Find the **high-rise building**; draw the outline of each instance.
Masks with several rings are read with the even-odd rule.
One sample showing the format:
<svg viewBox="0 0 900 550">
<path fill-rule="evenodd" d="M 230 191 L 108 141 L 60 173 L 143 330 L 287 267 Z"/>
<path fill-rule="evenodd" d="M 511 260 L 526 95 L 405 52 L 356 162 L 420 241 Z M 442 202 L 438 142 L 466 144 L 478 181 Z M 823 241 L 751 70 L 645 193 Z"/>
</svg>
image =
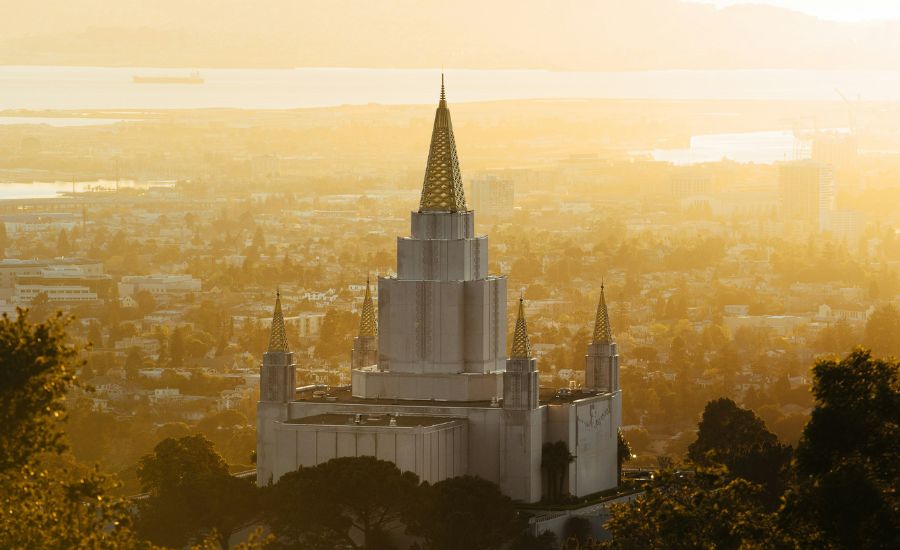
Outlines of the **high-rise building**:
<svg viewBox="0 0 900 550">
<path fill-rule="evenodd" d="M 837 210 L 830 213 L 827 228 L 836 239 L 842 240 L 849 244 L 852 248 L 856 248 L 865 229 L 866 222 L 866 218 L 863 212 L 843 210 Z"/>
<path fill-rule="evenodd" d="M 802 223 L 819 231 L 827 230 L 829 216 L 835 206 L 835 183 L 832 167 L 813 161 L 795 161 L 779 164 L 779 184 L 781 199 L 782 216 L 784 220 Z"/>
<path fill-rule="evenodd" d="M 262 486 L 301 466 L 313 466 L 338 457 L 369 455 L 394 462 L 401 470 L 411 471 L 430 483 L 461 475 L 475 475 L 494 482 L 511 498 L 525 502 L 539 501 L 551 487 L 541 467 L 543 443 L 562 442 L 575 458 L 563 474 L 564 491 L 580 497 L 617 486 L 617 432 L 621 422 L 621 392 L 618 387 L 618 361 L 603 294 L 597 313 L 603 324 L 589 350 L 586 368 L 593 372 L 585 389 L 539 389 L 538 366 L 529 342 L 523 299 L 519 301 L 511 352 L 507 357 L 507 278 L 488 274 L 488 239 L 474 233 L 474 212 L 467 208 L 449 111 L 442 84 L 418 211 L 411 212 L 411 235 L 397 239 L 397 276 L 378 278 L 377 327 L 372 296 L 367 292 L 361 313 L 359 335 L 353 343 L 351 387 L 322 390 L 320 386 L 297 388 L 282 369 L 293 368 L 293 358 L 282 335 L 283 323 L 273 322 L 273 343 L 263 359 L 257 430 L 257 481 Z M 275 321 L 281 318 L 280 299 L 276 301 Z"/>
<path fill-rule="evenodd" d="M 491 175 L 479 177 L 471 185 L 473 210 L 490 219 L 499 220 L 511 218 L 513 214 L 515 195 L 515 186 L 512 181 Z"/>
</svg>

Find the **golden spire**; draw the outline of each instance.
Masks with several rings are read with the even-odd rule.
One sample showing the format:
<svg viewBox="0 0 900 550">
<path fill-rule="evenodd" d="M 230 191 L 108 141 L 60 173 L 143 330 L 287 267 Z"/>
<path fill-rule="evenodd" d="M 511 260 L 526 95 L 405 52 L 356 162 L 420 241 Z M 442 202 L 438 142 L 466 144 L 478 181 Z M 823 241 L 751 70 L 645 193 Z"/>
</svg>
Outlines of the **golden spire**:
<svg viewBox="0 0 900 550">
<path fill-rule="evenodd" d="M 377 336 L 377 327 L 373 303 L 371 296 L 369 278 L 367 277 L 366 289 L 361 313 L 358 337 L 373 337 Z"/>
<path fill-rule="evenodd" d="M 271 328 L 271 333 L 267 352 L 289 352 L 281 305 L 280 292 L 276 290 L 276 299 Z"/>
<path fill-rule="evenodd" d="M 524 299 L 520 296 L 518 312 L 515 328 L 510 359 L 527 359 L 531 358 L 531 349 L 524 312 Z"/>
<path fill-rule="evenodd" d="M 596 316 L 595 325 L 592 342 L 593 343 L 611 344 L 613 341 L 607 306 L 605 299 L 604 285 L 601 281 L 601 291 Z"/>
<path fill-rule="evenodd" d="M 449 110 L 447 106 L 442 73 L 440 101 L 436 112 L 420 203 L 419 211 L 441 211 L 458 212 L 467 210 L 463 187 Z"/>
</svg>

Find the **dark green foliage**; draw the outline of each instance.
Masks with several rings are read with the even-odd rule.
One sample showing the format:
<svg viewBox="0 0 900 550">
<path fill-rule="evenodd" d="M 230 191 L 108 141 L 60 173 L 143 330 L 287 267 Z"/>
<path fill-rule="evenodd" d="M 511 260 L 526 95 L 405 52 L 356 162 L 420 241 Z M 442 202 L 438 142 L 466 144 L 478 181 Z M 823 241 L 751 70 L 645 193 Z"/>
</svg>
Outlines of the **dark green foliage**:
<svg viewBox="0 0 900 550">
<path fill-rule="evenodd" d="M 759 503 L 761 488 L 743 479 L 733 479 L 716 472 L 699 472 L 695 475 L 684 475 L 669 471 L 663 473 L 659 484 L 651 488 L 633 503 L 614 506 L 612 519 L 605 525 L 614 538 L 603 547 L 627 550 L 714 548 L 718 550 L 771 547 L 773 518 Z"/>
<path fill-rule="evenodd" d="M 592 530 L 590 522 L 587 518 L 580 516 L 570 516 L 566 521 L 563 528 L 563 539 L 567 541 L 573 540 L 584 546 L 592 537 Z"/>
<path fill-rule="evenodd" d="M 64 468 L 48 469 L 40 460 L 55 458 L 65 448 L 62 431 L 62 421 L 65 415 L 64 396 L 75 384 L 74 371 L 77 365 L 77 351 L 67 343 L 65 328 L 68 321 L 57 315 L 40 324 L 30 324 L 26 311 L 20 310 L 15 321 L 4 315 L 0 320 L 0 423 L 3 427 L 0 431 L 0 548 L 81 548 L 112 549 L 144 547 L 134 536 L 126 504 L 105 495 L 109 485 L 99 473 L 91 471 L 73 475 Z"/>
<path fill-rule="evenodd" d="M 620 428 L 617 433 L 617 468 L 618 482 L 621 483 L 621 475 L 623 464 L 631 459 L 632 450 L 628 442 L 625 438 Z"/>
<path fill-rule="evenodd" d="M 767 504 L 774 509 L 785 487 L 792 453 L 790 447 L 778 442 L 777 436 L 767 430 L 763 421 L 751 411 L 738 407 L 731 399 L 721 398 L 708 403 L 698 426 L 697 440 L 688 447 L 688 458 L 697 465 L 706 466 L 725 465 L 733 476 L 740 477 L 764 487 Z"/>
<path fill-rule="evenodd" d="M 108 497 L 106 493 L 109 485 L 104 477 L 94 471 L 73 479 L 62 478 L 59 471 L 52 472 L 27 466 L 14 472 L 0 473 L 0 548 L 54 549 L 85 548 L 111 550 L 149 548 L 148 544 L 138 540 L 130 526 L 131 519 L 127 502 Z"/>
<path fill-rule="evenodd" d="M 897 488 L 900 477 L 900 361 L 874 359 L 868 350 L 857 349 L 843 360 L 822 360 L 813 369 L 816 406 L 804 431 L 797 453 L 798 486 L 788 500 L 783 519 L 786 529 L 805 522 L 807 532 L 820 532 L 820 539 L 848 548 L 865 548 L 900 547 L 900 501 L 897 497 Z"/>
<path fill-rule="evenodd" d="M 251 480 L 234 478 L 230 475 L 223 459 L 214 451 L 211 443 L 202 436 L 190 436 L 177 439 L 166 439 L 158 444 L 152 454 L 140 458 L 138 476 L 144 489 L 150 495 L 139 504 L 138 532 L 156 544 L 180 547 L 215 530 L 223 547 L 227 547 L 227 541 L 232 532 L 252 518 L 257 509 L 257 491 Z"/>
<path fill-rule="evenodd" d="M 522 526 L 517 520 L 515 508 L 511 500 L 501 493 L 497 485 L 477 477 L 463 476 L 444 480 L 433 485 L 424 484 L 419 490 L 416 506 L 410 510 L 408 532 L 424 538 L 424 548 L 430 550 L 483 550 L 500 548 L 520 531 Z"/>
<path fill-rule="evenodd" d="M 364 456 L 334 459 L 314 467 L 300 469 L 282 476 L 276 484 L 266 490 L 263 509 L 266 521 L 281 544 L 291 547 L 331 549 L 341 543 L 353 548 L 376 548 L 373 542 L 383 540 L 383 533 L 387 526 L 405 515 L 418 484 L 418 477 L 410 472 L 401 472 L 393 463 Z M 359 546 L 350 536 L 351 527 L 362 532 L 363 546 Z"/>
<path fill-rule="evenodd" d="M 27 310 L 20 310 L 15 321 L 4 315 L 0 319 L 0 419 L 0 472 L 13 468 L 22 467 L 33 459 L 37 453 L 61 451 L 64 447 L 62 425 L 66 412 L 63 398 L 75 383 L 77 351 L 66 342 L 65 328 L 69 321 L 58 314 L 37 325 L 28 321 Z"/>
<path fill-rule="evenodd" d="M 881 356 L 889 356 L 900 357 L 900 310 L 892 304 L 886 304 L 873 312 L 866 325 L 865 332 L 865 344 L 875 353 Z"/>
<path fill-rule="evenodd" d="M 508 550 L 557 550 L 558 546 L 556 536 L 553 532 L 547 531 L 538 536 L 531 535 L 530 533 L 524 532 L 515 539 L 510 546 Z"/>
<path fill-rule="evenodd" d="M 868 350 L 858 349 L 842 360 L 822 360 L 813 367 L 815 407 L 802 436 L 791 473 L 793 477 L 777 511 L 769 512 L 773 487 L 764 488 L 747 480 L 756 478 L 764 482 L 776 472 L 781 448 L 754 413 L 738 408 L 733 402 L 721 399 L 708 403 L 696 442 L 689 449 L 693 460 L 700 464 L 725 465 L 728 469 L 712 473 L 702 466 L 693 478 L 668 473 L 633 504 L 616 507 L 607 526 L 615 539 L 604 547 L 623 548 L 804 548 L 867 549 L 900 547 L 900 504 L 897 497 L 897 484 L 900 477 L 900 361 L 874 359 Z"/>
</svg>

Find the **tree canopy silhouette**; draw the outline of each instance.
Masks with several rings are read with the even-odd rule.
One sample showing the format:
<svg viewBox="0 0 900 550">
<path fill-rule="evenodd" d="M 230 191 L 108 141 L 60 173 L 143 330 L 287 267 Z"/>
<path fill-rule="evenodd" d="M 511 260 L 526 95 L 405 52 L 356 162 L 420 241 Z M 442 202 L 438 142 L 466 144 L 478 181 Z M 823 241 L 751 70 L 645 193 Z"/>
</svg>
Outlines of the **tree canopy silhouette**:
<svg viewBox="0 0 900 550">
<path fill-rule="evenodd" d="M 157 544 L 180 547 L 191 541 L 214 532 L 223 548 L 228 548 L 228 540 L 233 532 L 255 515 L 258 506 L 257 489 L 251 480 L 232 477 L 223 458 L 215 452 L 211 442 L 201 435 L 169 438 L 157 444 L 152 453 L 140 458 L 138 473 L 143 489 L 149 493 L 148 497 L 140 502 L 137 529 L 144 537 Z"/>
<path fill-rule="evenodd" d="M 304 467 L 284 475 L 272 487 L 268 488 L 264 497 L 264 514 L 266 521 L 274 533 L 283 544 L 309 548 L 334 548 L 339 542 L 353 548 L 374 548 L 373 541 L 382 539 L 385 527 L 405 515 L 418 483 L 418 477 L 410 472 L 401 472 L 394 463 L 368 456 L 336 458 L 314 467 Z M 355 528 L 361 535 L 361 545 L 351 533 Z"/>
<path fill-rule="evenodd" d="M 775 508 L 787 482 L 789 465 L 792 455 L 791 448 L 779 442 L 777 436 L 767 430 L 764 423 L 753 411 L 739 407 L 729 398 L 721 398 L 709 402 L 706 406 L 699 424 L 697 438 L 688 448 L 688 456 L 693 463 L 703 466 L 725 465 L 733 476 L 740 477 L 764 487 L 766 500 L 770 508 Z"/>
</svg>

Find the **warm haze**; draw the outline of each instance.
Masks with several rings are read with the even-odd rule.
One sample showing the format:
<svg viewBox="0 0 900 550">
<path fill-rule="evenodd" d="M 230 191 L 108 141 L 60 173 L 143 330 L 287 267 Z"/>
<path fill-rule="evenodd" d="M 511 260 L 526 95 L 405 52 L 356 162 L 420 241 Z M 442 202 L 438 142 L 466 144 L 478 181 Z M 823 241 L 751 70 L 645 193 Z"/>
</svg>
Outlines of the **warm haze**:
<svg viewBox="0 0 900 550">
<path fill-rule="evenodd" d="M 496 550 L 694 549 L 701 548 L 873 549 L 900 546 L 900 207 L 900 6 L 874 0 L 385 1 L 91 0 L 0 2 L 0 531 L 0 548 Z"/>
</svg>

